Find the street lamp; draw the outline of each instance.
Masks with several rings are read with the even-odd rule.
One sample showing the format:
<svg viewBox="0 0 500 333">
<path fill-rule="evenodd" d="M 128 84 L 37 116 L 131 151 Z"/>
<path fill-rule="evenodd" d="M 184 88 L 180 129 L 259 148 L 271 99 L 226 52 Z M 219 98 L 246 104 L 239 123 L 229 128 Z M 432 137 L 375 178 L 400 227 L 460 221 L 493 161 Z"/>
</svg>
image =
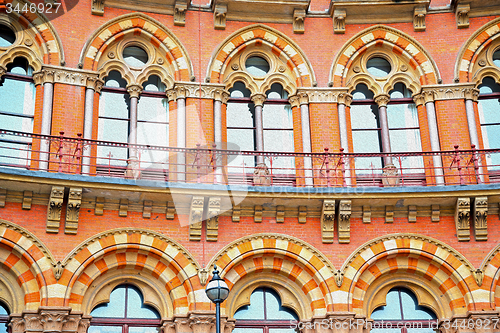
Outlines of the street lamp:
<svg viewBox="0 0 500 333">
<path fill-rule="evenodd" d="M 206 294 L 209 299 L 216 305 L 216 333 L 220 333 L 220 304 L 227 298 L 229 293 L 229 289 L 227 285 L 223 279 L 219 275 L 216 265 L 214 265 L 213 277 L 212 278 L 207 285 L 206 290 Z"/>
</svg>

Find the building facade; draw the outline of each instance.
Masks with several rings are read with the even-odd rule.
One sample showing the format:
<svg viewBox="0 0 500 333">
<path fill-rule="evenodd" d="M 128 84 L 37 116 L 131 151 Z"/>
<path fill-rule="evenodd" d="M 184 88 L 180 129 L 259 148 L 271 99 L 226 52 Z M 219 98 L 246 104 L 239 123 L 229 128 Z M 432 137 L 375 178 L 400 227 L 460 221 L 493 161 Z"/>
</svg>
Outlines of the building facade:
<svg viewBox="0 0 500 333">
<path fill-rule="evenodd" d="M 302 0 L 283 1 L 111 0 L 49 1 L 5 0 L 0 3 L 0 332 L 179 333 L 215 332 L 215 308 L 204 293 L 215 264 L 231 290 L 221 309 L 223 333 L 444 332 L 500 332 L 500 4 L 493 0 L 416 0 L 412 1 Z"/>
</svg>

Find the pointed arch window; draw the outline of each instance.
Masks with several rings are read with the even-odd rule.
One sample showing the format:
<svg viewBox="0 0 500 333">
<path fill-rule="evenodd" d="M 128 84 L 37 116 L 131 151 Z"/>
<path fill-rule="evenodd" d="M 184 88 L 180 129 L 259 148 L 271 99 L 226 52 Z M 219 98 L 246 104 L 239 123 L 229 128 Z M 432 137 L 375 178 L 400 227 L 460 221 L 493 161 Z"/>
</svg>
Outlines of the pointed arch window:
<svg viewBox="0 0 500 333">
<path fill-rule="evenodd" d="M 387 293 L 386 300 L 386 304 L 377 308 L 372 312 L 371 317 L 374 321 L 372 325 L 371 333 L 433 333 L 437 331 L 432 328 L 437 326 L 437 316 L 432 310 L 418 304 L 418 300 L 413 292 L 405 288 L 397 287 L 392 289 Z"/>
<path fill-rule="evenodd" d="M 8 326 L 9 312 L 8 308 L 4 303 L 0 301 L 0 333 L 7 333 L 8 331 Z"/>
<path fill-rule="evenodd" d="M 134 286 L 125 284 L 118 286 L 111 292 L 109 302 L 98 305 L 91 311 L 92 321 L 87 333 L 156 333 L 160 330 L 161 318 L 157 310 L 150 306 L 145 304 L 143 296 L 139 289 Z"/>
<path fill-rule="evenodd" d="M 480 91 L 478 102 L 478 110 L 481 127 L 481 131 L 484 149 L 500 149 L 500 135 L 498 135 L 500 128 L 500 86 L 492 78 L 486 77 L 478 87 Z M 500 170 L 500 153 L 486 155 L 486 159 L 489 170 Z"/>
<path fill-rule="evenodd" d="M 33 133 L 33 124 L 35 105 L 35 99 L 36 91 L 32 75 L 33 73 L 33 68 L 29 66 L 28 61 L 22 57 L 18 57 L 12 63 L 7 66 L 7 72 L 0 78 L 0 117 L 0 129 L 9 130 L 29 133 Z M 0 148 L 0 165 L 17 165 L 20 163 L 26 163 L 30 157 L 31 145 L 31 139 L 27 137 L 11 136 L 6 137 L 0 134 L 0 139 L 2 142 L 2 148 Z"/>
<path fill-rule="evenodd" d="M 241 307 L 235 312 L 234 317 L 236 320 L 236 326 L 232 333 L 294 333 L 297 331 L 292 327 L 294 320 L 296 323 L 299 319 L 297 315 L 292 309 L 282 306 L 280 297 L 273 289 L 267 288 L 256 288 L 250 296 L 250 304 Z"/>
</svg>

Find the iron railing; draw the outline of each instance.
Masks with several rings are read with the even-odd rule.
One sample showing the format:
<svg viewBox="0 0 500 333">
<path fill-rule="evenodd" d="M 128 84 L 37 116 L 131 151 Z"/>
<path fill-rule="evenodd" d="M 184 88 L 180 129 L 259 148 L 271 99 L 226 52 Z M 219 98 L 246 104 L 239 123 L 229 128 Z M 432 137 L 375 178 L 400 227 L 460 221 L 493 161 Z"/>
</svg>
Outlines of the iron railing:
<svg viewBox="0 0 500 333">
<path fill-rule="evenodd" d="M 51 136 L 5 130 L 0 130 L 0 166 L 2 167 L 93 176 L 102 176 L 172 182 L 290 186 L 298 187 L 311 186 L 317 187 L 422 186 L 484 184 L 500 182 L 500 149 L 477 150 L 474 146 L 469 149 L 461 149 L 457 145 L 453 151 L 389 153 L 345 153 L 342 149 L 336 153 L 326 148 L 320 153 L 263 152 L 228 150 L 213 144 L 203 146 L 199 144 L 192 148 L 181 148 L 123 143 L 83 139 L 79 133 L 76 137 L 66 137 L 62 131 L 59 136 Z"/>
</svg>

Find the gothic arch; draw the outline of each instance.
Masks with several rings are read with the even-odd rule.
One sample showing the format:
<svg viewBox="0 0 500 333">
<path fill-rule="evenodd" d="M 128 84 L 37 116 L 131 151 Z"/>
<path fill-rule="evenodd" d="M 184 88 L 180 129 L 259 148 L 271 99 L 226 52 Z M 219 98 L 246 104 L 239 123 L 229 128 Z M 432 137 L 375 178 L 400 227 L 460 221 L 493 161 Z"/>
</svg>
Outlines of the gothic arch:
<svg viewBox="0 0 500 333">
<path fill-rule="evenodd" d="M 487 23 L 477 30 L 463 45 L 458 54 L 454 69 L 455 79 L 461 82 L 476 82 L 480 85 L 482 78 L 487 75 L 481 75 L 478 79 L 478 73 L 489 69 L 497 72 L 500 71 L 497 67 L 491 64 L 491 57 L 487 54 L 491 49 L 492 44 L 498 44 L 500 35 L 500 17 Z"/>
<path fill-rule="evenodd" d="M 296 295 L 297 299 L 302 297 L 304 304 L 308 304 L 311 309 L 303 309 L 301 320 L 308 316 L 318 316 L 325 315 L 327 311 L 333 311 L 333 295 L 335 287 L 335 271 L 332 265 L 326 257 L 310 245 L 296 238 L 287 235 L 275 234 L 257 234 L 241 238 L 224 247 L 211 261 L 207 267 L 212 267 L 215 263 L 219 268 L 221 277 L 225 279 L 231 289 L 246 278 L 252 277 L 251 282 L 255 278 L 262 278 L 267 274 L 280 275 L 280 278 L 294 289 L 299 291 Z"/>
<path fill-rule="evenodd" d="M 481 266 L 481 270 L 484 274 L 483 282 L 482 286 L 487 290 L 489 297 L 487 301 L 487 307 L 498 310 L 500 309 L 500 244 L 493 248 L 490 252 L 486 257 L 483 262 Z"/>
<path fill-rule="evenodd" d="M 190 81 L 194 74 L 190 59 L 185 48 L 169 29 L 159 22 L 144 14 L 140 13 L 132 13 L 123 15 L 112 20 L 102 26 L 89 37 L 82 50 L 79 62 L 79 67 L 90 70 L 98 70 L 106 61 L 105 57 L 112 58 L 118 56 L 115 54 L 107 53 L 108 49 L 113 45 L 123 39 L 133 35 L 136 40 L 141 40 L 137 36 L 141 37 L 147 46 L 158 51 L 153 60 L 158 64 L 166 69 L 176 81 Z"/>
<path fill-rule="evenodd" d="M 40 306 L 48 306 L 49 290 L 51 285 L 55 284 L 53 267 L 56 266 L 55 261 L 49 249 L 33 234 L 27 230 L 13 223 L 0 219 L 0 272 L 4 271 L 6 275 L 13 277 L 15 283 L 9 285 L 9 281 L 3 281 L 7 286 L 11 296 L 22 296 L 9 299 L 9 295 L 3 295 L 12 312 L 20 312 L 24 310 L 36 310 Z M 19 299 L 23 299 L 24 303 L 20 303 Z"/>
<path fill-rule="evenodd" d="M 116 269 L 126 273 L 122 277 L 122 281 L 126 277 L 139 287 L 149 285 L 157 290 L 163 288 L 162 293 L 167 295 L 163 301 L 163 307 L 158 307 L 163 317 L 186 313 L 191 310 L 195 310 L 195 292 L 199 285 L 198 275 L 199 265 L 186 249 L 176 242 L 158 233 L 142 229 L 119 228 L 96 235 L 85 241 L 72 251 L 62 262 L 63 270 L 61 280 L 68 281 L 64 299 L 64 304 L 78 310 L 84 311 L 88 314 L 95 303 L 93 297 L 88 297 L 89 293 L 97 294 L 102 287 L 110 283 L 117 283 Z M 128 273 L 135 270 L 145 272 L 140 279 Z M 172 303 L 173 308 L 164 306 Z"/>
<path fill-rule="evenodd" d="M 307 58 L 296 43 L 280 32 L 267 26 L 259 24 L 254 24 L 241 29 L 226 38 L 212 54 L 207 71 L 207 78 L 213 83 L 224 83 L 231 71 L 240 71 L 238 67 L 231 68 L 230 63 L 235 57 L 252 48 L 259 47 L 265 48 L 263 52 L 268 54 L 270 58 L 276 56 L 279 61 L 276 61 L 283 65 L 275 66 L 276 72 L 285 73 L 296 87 L 309 87 L 315 84 L 316 79 L 311 65 Z"/>
<path fill-rule="evenodd" d="M 429 54 L 420 43 L 410 36 L 396 29 L 381 25 L 375 25 L 359 33 L 350 39 L 340 51 L 334 59 L 330 73 L 329 81 L 336 87 L 346 86 L 350 77 L 354 73 L 359 72 L 357 68 L 353 68 L 353 63 L 376 46 L 383 48 L 386 54 L 396 56 L 402 60 L 401 67 L 397 68 L 397 71 L 406 71 L 413 72 L 415 77 L 414 79 L 422 85 L 437 84 L 440 80 L 440 75 L 437 67 L 434 61 Z"/>
<path fill-rule="evenodd" d="M 437 240 L 424 236 L 413 234 L 394 234 L 377 238 L 363 245 L 349 257 L 343 266 L 344 279 L 341 289 L 344 293 L 343 301 L 347 302 L 347 309 L 363 315 L 370 315 L 363 312 L 367 309 L 365 302 L 368 288 L 379 280 L 393 274 L 395 280 L 398 275 L 404 278 L 417 275 L 423 278 L 418 280 L 423 283 L 429 291 L 434 291 L 435 295 L 444 295 L 445 300 L 441 307 L 441 315 L 449 317 L 458 314 L 464 314 L 469 310 L 476 310 L 476 302 L 481 302 L 482 296 L 481 289 L 475 279 L 475 269 L 465 257 L 449 246 Z"/>
</svg>

